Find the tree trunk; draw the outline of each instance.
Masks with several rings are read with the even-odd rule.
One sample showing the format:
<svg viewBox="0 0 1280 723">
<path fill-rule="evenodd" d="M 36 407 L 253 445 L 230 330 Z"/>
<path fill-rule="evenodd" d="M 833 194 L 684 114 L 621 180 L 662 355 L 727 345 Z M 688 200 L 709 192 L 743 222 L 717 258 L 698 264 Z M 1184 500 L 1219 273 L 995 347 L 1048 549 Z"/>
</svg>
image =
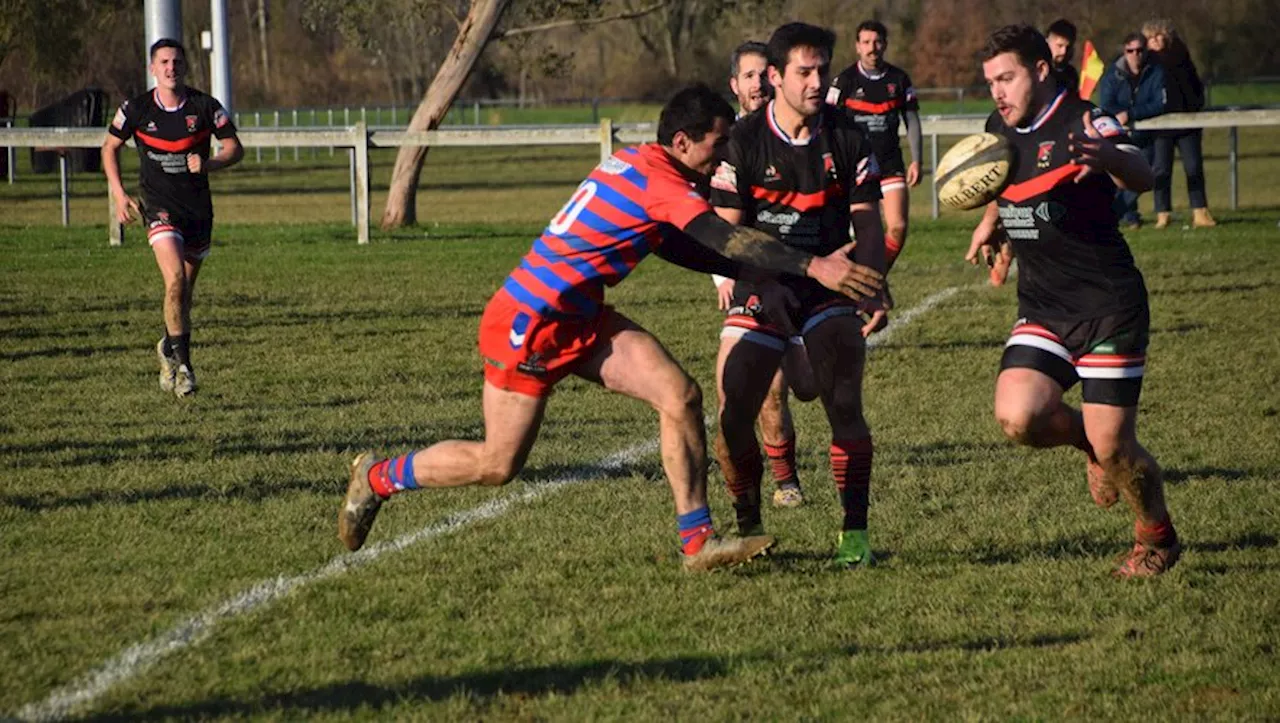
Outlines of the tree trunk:
<svg viewBox="0 0 1280 723">
<path fill-rule="evenodd" d="M 271 77 L 269 57 L 269 47 L 267 29 L 267 9 L 265 0 L 258 0 L 258 9 L 257 18 L 259 38 L 259 43 L 261 50 L 261 59 L 264 92 L 269 95 L 271 90 Z"/>
<path fill-rule="evenodd" d="M 443 62 L 411 119 L 407 131 L 433 130 L 438 127 L 490 38 L 503 13 L 512 0 L 474 0 L 450 51 Z M 387 202 L 381 224 L 383 230 L 416 224 L 416 193 L 421 172 L 428 150 L 425 146 L 404 146 L 399 149 L 392 175 Z"/>
</svg>

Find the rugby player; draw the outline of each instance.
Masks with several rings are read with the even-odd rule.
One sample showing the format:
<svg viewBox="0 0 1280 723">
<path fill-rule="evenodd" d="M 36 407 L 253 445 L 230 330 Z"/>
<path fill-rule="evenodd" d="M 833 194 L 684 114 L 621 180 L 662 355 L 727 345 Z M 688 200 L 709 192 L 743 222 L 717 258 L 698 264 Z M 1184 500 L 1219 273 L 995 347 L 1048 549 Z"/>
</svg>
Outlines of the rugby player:
<svg viewBox="0 0 1280 723">
<path fill-rule="evenodd" d="M 880 167 L 882 199 L 881 207 L 886 226 L 885 239 L 887 267 L 891 268 L 905 245 L 908 231 L 909 188 L 919 184 L 921 177 L 919 160 L 922 156 L 922 130 L 916 93 L 909 76 L 904 70 L 886 62 L 884 58 L 888 43 L 888 30 L 881 22 L 870 20 L 858 25 L 856 40 L 857 61 L 834 78 L 826 102 L 852 110 L 858 124 L 870 140 Z M 904 123 L 913 161 L 906 165 L 900 144 L 899 129 Z"/>
<path fill-rule="evenodd" d="M 160 389 L 183 397 L 194 393 L 198 386 L 190 356 L 191 307 L 193 291 L 200 268 L 210 251 L 214 215 L 207 174 L 232 166 L 241 160 L 244 154 L 231 118 L 216 99 L 185 84 L 187 65 L 184 46 L 172 39 L 159 39 L 150 47 L 150 71 L 156 82 L 155 89 L 124 102 L 116 112 L 101 150 L 102 161 L 119 223 L 128 223 L 137 215 L 147 227 L 148 239 L 164 281 L 163 315 L 166 332 L 156 347 L 160 365 Z M 135 140 L 140 160 L 141 202 L 129 196 L 123 185 L 119 162 L 119 150 L 131 137 Z M 220 139 L 220 151 L 210 158 L 211 136 Z"/>
<path fill-rule="evenodd" d="M 881 272 L 885 267 L 885 242 L 878 209 L 880 194 L 878 165 L 871 145 L 848 111 L 824 104 L 834 39 L 832 31 L 802 23 L 791 23 L 778 28 L 768 42 L 769 78 L 776 95 L 765 107 L 735 124 L 724 159 L 711 179 L 711 200 L 724 220 L 754 226 L 794 249 L 825 255 L 848 243 L 851 224 L 856 236 L 855 259 Z M 835 562 L 848 568 L 870 565 L 874 560 L 867 536 L 868 493 L 873 449 L 871 435 L 862 411 L 861 386 L 865 354 L 864 336 L 880 325 L 886 313 L 878 298 L 864 300 L 866 307 L 804 279 L 782 279 L 798 303 L 790 308 L 769 305 L 750 281 L 737 282 L 729 321 L 753 332 L 754 338 L 775 340 L 773 346 L 740 338 L 724 338 L 721 351 L 720 418 L 716 454 L 734 502 L 740 534 L 759 534 L 763 530 L 760 507 L 761 455 L 752 426 L 793 327 L 801 332 L 818 391 L 832 429 L 831 466 L 845 513 Z M 860 311 L 872 317 L 864 325 Z"/>
<path fill-rule="evenodd" d="M 776 488 L 773 494 L 773 504 L 778 507 L 791 508 L 803 506 L 804 498 L 796 467 L 796 435 L 788 401 L 788 383 L 798 386 L 798 396 L 807 402 L 817 395 L 812 389 L 812 376 L 801 340 L 795 336 L 785 346 L 784 358 L 773 377 L 758 416 L 757 423 Z M 730 87 L 739 102 L 738 119 L 757 111 L 773 96 L 767 74 L 767 48 L 763 43 L 748 41 L 736 48 L 731 59 Z M 779 341 L 772 337 L 761 337 L 750 329 L 735 325 L 732 321 L 741 315 L 730 314 L 721 332 L 721 338 L 739 338 L 777 348 Z M 720 310 L 729 312 L 732 307 L 734 279 L 713 274 Z M 722 341 L 716 372 L 717 380 L 721 379 L 726 351 L 726 342 Z"/>
<path fill-rule="evenodd" d="M 973 264 L 1004 240 L 1011 242 L 1022 269 L 1017 279 L 1018 317 L 1004 351 L 995 392 L 994 413 L 1008 439 L 1032 447 L 1073 446 L 1086 454 L 1088 487 L 1096 504 L 1108 508 L 1122 495 L 1135 516 L 1135 546 L 1113 573 L 1122 578 L 1150 576 L 1164 572 L 1176 563 L 1182 550 L 1165 502 L 1161 468 L 1136 437 L 1137 409 L 1145 367 L 1149 322 L 1147 290 L 1120 229 L 1112 201 L 1117 186 L 1136 193 L 1151 189 L 1154 174 L 1120 124 L 1056 80 L 1048 44 L 1039 32 L 1027 25 L 1009 25 L 993 33 L 985 46 L 983 68 L 996 108 L 987 121 L 986 131 L 1003 135 L 1015 147 L 1020 160 L 1009 185 L 989 207 L 974 232 L 966 257 Z M 1079 411 L 1063 402 L 1063 393 L 1081 381 L 1083 402 Z"/>
<path fill-rule="evenodd" d="M 422 488 L 506 484 L 521 470 L 541 425 L 549 394 L 558 381 L 571 373 L 651 405 L 659 414 L 662 464 L 672 490 L 686 570 L 704 570 L 744 562 L 774 544 L 771 535 L 724 539 L 716 536 L 707 505 L 705 432 L 700 389 L 651 334 L 604 303 L 604 287 L 619 284 L 651 250 L 698 271 L 762 280 L 761 269 L 807 277 L 856 299 L 877 293 L 881 274 L 850 259 L 847 245 L 822 258 L 793 249 L 756 230 L 732 226 L 719 218 L 700 191 L 716 162 L 735 114 L 727 102 L 704 84 L 679 91 L 659 115 L 658 142 L 619 151 L 596 168 L 578 188 L 487 305 L 480 322 L 479 349 L 484 361 L 483 407 L 485 430 L 484 441 L 446 440 L 386 461 L 367 451 L 353 460 L 348 490 L 339 515 L 339 537 L 352 551 L 362 546 L 384 499 L 395 493 Z"/>
</svg>

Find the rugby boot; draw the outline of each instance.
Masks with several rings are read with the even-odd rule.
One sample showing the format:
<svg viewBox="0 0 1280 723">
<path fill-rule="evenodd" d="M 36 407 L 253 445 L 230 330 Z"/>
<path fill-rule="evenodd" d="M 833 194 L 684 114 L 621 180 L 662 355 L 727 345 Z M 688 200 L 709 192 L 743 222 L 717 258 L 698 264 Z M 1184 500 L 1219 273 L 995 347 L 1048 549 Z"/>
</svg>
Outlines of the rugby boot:
<svg viewBox="0 0 1280 723">
<path fill-rule="evenodd" d="M 338 518 L 338 536 L 350 551 L 360 550 L 373 525 L 383 500 L 381 499 L 369 484 L 368 477 L 370 471 L 381 459 L 372 452 L 363 452 L 352 461 L 349 486 Z"/>
<path fill-rule="evenodd" d="M 1152 577 L 1166 572 L 1176 564 L 1180 557 L 1182 549 L 1180 542 L 1176 538 L 1170 546 L 1158 547 L 1140 542 L 1136 542 L 1133 548 L 1119 563 L 1112 573 L 1115 578 L 1124 579 Z"/>
<path fill-rule="evenodd" d="M 773 535 L 759 535 L 733 538 L 722 538 L 715 536 L 708 538 L 698 552 L 692 555 L 684 555 L 683 566 L 687 572 L 702 572 L 737 566 L 765 553 L 777 542 Z"/>
<path fill-rule="evenodd" d="M 803 493 L 799 485 L 776 488 L 773 494 L 772 501 L 774 507 L 791 509 L 803 506 L 805 501 Z"/>
<path fill-rule="evenodd" d="M 177 369 L 179 362 L 177 358 L 172 356 L 166 355 L 164 351 L 164 340 L 163 338 L 156 344 L 156 350 L 160 364 L 159 383 L 161 390 L 165 392 L 173 392 L 175 388 L 175 378 Z"/>
<path fill-rule="evenodd" d="M 844 569 L 854 569 L 875 566 L 875 561 L 866 530 L 847 530 L 841 532 L 838 541 L 838 548 L 834 563 L 836 567 Z"/>
<path fill-rule="evenodd" d="M 188 365 L 181 364 L 175 369 L 173 392 L 179 397 L 184 397 L 194 394 L 197 389 L 197 384 L 194 372 Z"/>
<path fill-rule="evenodd" d="M 1096 505 L 1101 508 L 1108 509 L 1116 503 L 1119 497 L 1118 491 L 1114 487 L 1106 478 L 1103 467 L 1090 457 L 1087 461 L 1087 480 L 1090 493 Z"/>
<path fill-rule="evenodd" d="M 1192 210 L 1193 218 L 1192 226 L 1196 228 L 1204 228 L 1215 227 L 1217 223 L 1207 208 L 1197 208 Z"/>
</svg>

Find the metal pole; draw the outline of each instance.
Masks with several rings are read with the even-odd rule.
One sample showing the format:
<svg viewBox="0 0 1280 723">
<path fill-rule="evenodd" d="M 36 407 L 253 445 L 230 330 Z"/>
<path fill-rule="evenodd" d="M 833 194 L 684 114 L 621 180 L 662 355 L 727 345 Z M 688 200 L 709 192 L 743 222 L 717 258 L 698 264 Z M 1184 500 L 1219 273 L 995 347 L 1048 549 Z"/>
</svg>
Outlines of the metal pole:
<svg viewBox="0 0 1280 723">
<path fill-rule="evenodd" d="M 123 226 L 118 220 L 117 215 L 117 211 L 114 198 L 109 191 L 107 195 L 108 205 L 108 233 L 109 245 L 115 247 L 121 246 L 123 242 Z"/>
<path fill-rule="evenodd" d="M 1238 209 L 1238 127 L 1232 126 L 1229 130 L 1229 169 L 1230 191 L 1230 207 L 1233 211 Z"/>
<path fill-rule="evenodd" d="M 935 219 L 939 218 L 939 203 L 937 191 L 937 168 L 939 160 L 939 153 L 938 134 L 931 134 L 931 158 L 930 175 L 933 188 L 931 193 L 932 213 L 932 218 Z"/>
<path fill-rule="evenodd" d="M 62 224 L 64 227 L 69 226 L 70 220 L 69 191 L 68 164 L 68 156 L 66 151 L 61 151 L 59 155 L 60 187 L 61 191 L 61 212 Z"/>
<path fill-rule="evenodd" d="M 331 129 L 334 125 L 334 118 L 333 109 L 331 106 L 328 110 L 328 121 L 327 126 Z M 330 146 L 330 155 L 332 158 L 335 154 L 335 148 L 332 146 Z"/>
<path fill-rule="evenodd" d="M 296 130 L 298 126 L 298 112 L 295 107 L 292 111 L 292 125 L 294 130 Z M 299 159 L 299 148 L 296 144 L 293 148 L 293 153 L 295 164 Z"/>
<path fill-rule="evenodd" d="M 219 100 L 227 112 L 231 112 L 234 104 L 233 99 L 230 40 L 227 16 L 227 0 L 210 0 L 212 27 L 211 78 L 211 94 Z"/>
<path fill-rule="evenodd" d="M 474 125 L 479 126 L 481 122 L 480 119 L 480 104 L 478 100 L 473 103 L 473 109 Z"/>
<path fill-rule="evenodd" d="M 262 150 L 261 146 L 255 146 L 255 162 L 261 163 L 262 157 Z M 254 120 L 255 129 L 261 127 L 261 115 L 260 111 L 255 111 Z"/>
<path fill-rule="evenodd" d="M 310 112 L 310 126 L 315 129 L 317 120 L 316 110 L 313 108 Z M 313 161 L 316 156 L 316 146 L 310 146 L 310 157 Z"/>
<path fill-rule="evenodd" d="M 167 38 L 179 41 L 183 40 L 182 25 L 181 0 L 144 0 L 144 21 L 145 43 L 143 55 L 148 68 L 150 63 L 150 46 L 159 39 Z M 148 71 L 146 75 L 147 88 L 155 88 L 155 80 Z"/>
<path fill-rule="evenodd" d="M 273 119 L 274 127 L 278 130 L 280 127 L 280 113 L 278 109 L 273 112 Z M 278 144 L 274 147 L 275 155 L 275 160 L 278 165 L 281 157 L 280 154 L 280 148 Z"/>
<path fill-rule="evenodd" d="M 11 146 L 6 149 L 7 157 L 7 164 L 8 182 L 10 185 L 14 184 L 16 177 L 16 147 Z M 14 118 L 9 118 L 6 122 L 6 126 L 10 128 L 14 127 Z"/>
</svg>

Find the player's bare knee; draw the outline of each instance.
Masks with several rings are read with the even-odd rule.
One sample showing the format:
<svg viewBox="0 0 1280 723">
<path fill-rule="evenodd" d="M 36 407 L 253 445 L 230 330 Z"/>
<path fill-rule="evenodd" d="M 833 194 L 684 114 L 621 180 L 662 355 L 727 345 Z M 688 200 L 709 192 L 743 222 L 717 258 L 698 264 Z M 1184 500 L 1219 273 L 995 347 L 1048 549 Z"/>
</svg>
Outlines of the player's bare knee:
<svg viewBox="0 0 1280 723">
<path fill-rule="evenodd" d="M 1018 445 L 1029 446 L 1034 445 L 1035 438 L 1034 429 L 1034 416 L 1025 410 L 997 409 L 996 418 L 1006 438 Z"/>
<path fill-rule="evenodd" d="M 513 480 L 520 470 L 520 466 L 513 459 L 500 459 L 496 460 L 485 460 L 479 478 L 479 483 L 488 486 L 502 486 Z"/>
<path fill-rule="evenodd" d="M 683 378 L 678 384 L 674 385 L 658 404 L 659 413 L 674 419 L 701 418 L 703 399 L 701 389 L 697 382 L 686 374 Z"/>
<path fill-rule="evenodd" d="M 886 232 L 886 236 L 895 240 L 900 244 L 905 241 L 908 229 L 907 222 L 896 222 L 887 225 Z"/>
</svg>

